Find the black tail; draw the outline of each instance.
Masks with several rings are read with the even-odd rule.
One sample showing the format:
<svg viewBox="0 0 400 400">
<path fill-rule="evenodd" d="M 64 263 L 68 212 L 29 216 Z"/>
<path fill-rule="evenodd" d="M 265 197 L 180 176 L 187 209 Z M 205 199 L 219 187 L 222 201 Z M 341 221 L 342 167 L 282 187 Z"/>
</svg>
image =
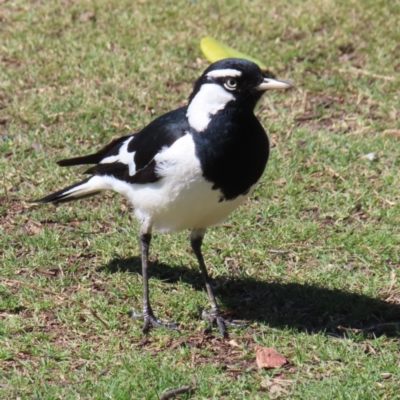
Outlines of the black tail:
<svg viewBox="0 0 400 400">
<path fill-rule="evenodd" d="M 60 166 L 69 166 L 89 164 L 98 164 L 104 158 L 109 155 L 113 155 L 112 151 L 116 146 L 119 151 L 120 145 L 128 138 L 132 135 L 127 135 L 122 137 L 115 139 L 108 144 L 102 149 L 96 153 L 90 155 L 61 160 L 56 163 Z M 117 152 L 114 154 L 118 154 L 118 151 Z"/>
<path fill-rule="evenodd" d="M 46 203 L 52 203 L 57 204 L 59 203 L 82 199 L 96 195 L 100 193 L 102 189 L 98 187 L 97 188 L 89 182 L 93 177 L 87 179 L 66 188 L 49 195 L 40 199 L 30 202 L 35 204 Z"/>
</svg>

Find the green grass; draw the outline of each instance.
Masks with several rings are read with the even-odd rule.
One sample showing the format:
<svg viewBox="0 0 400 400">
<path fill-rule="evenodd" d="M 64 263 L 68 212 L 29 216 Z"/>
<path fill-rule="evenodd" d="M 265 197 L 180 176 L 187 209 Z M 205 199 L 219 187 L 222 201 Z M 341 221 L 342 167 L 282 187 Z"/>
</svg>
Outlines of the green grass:
<svg viewBox="0 0 400 400">
<path fill-rule="evenodd" d="M 400 192 L 399 53 L 400 32 L 398 28 L 399 1 L 232 1 L 77 1 L 31 2 L 19 0 L 0 4 L 0 279 L 0 386 L 0 398 L 77 399 L 158 399 L 164 391 L 186 385 L 195 386 L 194 392 L 181 398 L 206 399 L 400 399 L 398 390 L 400 383 L 400 289 L 398 285 L 400 257 Z M 141 285 L 137 222 L 130 216 L 128 203 L 114 194 L 57 207 L 29 208 L 24 201 L 37 198 L 80 179 L 80 168 L 62 169 L 54 161 L 73 155 L 85 154 L 114 138 L 141 128 L 156 116 L 185 103 L 194 81 L 207 65 L 200 52 L 199 42 L 206 34 L 265 61 L 278 78 L 294 81 L 297 89 L 284 93 L 268 93 L 256 110 L 274 145 L 270 162 L 256 193 L 223 226 L 209 230 L 203 250 L 222 309 L 234 318 L 254 321 L 248 329 L 229 332 L 240 347 L 236 347 L 216 335 L 203 336 L 204 324 L 198 317 L 197 306 L 209 306 L 187 233 L 155 235 L 152 245 L 151 298 L 158 317 L 180 321 L 181 332 L 152 331 L 146 342 L 140 332 L 140 323 L 130 320 L 127 313 L 132 307 L 140 308 Z M 255 368 L 254 344 L 277 348 L 289 361 L 287 367 L 260 372 Z M 374 151 L 378 161 L 370 161 L 362 156 Z M 94 309 L 106 326 L 81 305 Z"/>
</svg>

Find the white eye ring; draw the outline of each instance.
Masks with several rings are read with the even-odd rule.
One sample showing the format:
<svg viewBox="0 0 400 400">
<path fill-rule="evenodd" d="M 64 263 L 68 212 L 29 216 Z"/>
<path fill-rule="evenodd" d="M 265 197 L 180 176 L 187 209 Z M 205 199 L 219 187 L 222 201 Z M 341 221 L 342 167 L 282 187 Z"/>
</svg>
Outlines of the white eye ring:
<svg viewBox="0 0 400 400">
<path fill-rule="evenodd" d="M 235 79 L 231 78 L 227 78 L 224 84 L 224 87 L 229 90 L 235 90 L 237 87 L 237 81 Z"/>
</svg>

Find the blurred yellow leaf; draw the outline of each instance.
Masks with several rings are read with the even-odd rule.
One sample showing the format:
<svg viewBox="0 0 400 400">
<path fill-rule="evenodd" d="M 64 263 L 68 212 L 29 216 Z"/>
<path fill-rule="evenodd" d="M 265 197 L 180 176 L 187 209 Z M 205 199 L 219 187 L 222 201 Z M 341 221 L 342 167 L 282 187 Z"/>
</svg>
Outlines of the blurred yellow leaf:
<svg viewBox="0 0 400 400">
<path fill-rule="evenodd" d="M 207 60 L 212 63 L 226 58 L 241 58 L 246 59 L 253 62 L 257 64 L 261 69 L 266 70 L 267 68 L 265 64 L 259 60 L 255 58 L 243 53 L 236 50 L 210 37 L 204 37 L 200 43 L 200 47 Z"/>
</svg>

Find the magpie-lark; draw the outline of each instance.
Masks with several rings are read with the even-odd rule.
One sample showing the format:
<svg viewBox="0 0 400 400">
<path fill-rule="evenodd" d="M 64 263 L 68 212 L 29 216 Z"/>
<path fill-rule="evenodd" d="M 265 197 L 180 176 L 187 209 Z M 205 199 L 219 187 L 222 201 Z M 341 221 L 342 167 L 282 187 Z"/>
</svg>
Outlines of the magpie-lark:
<svg viewBox="0 0 400 400">
<path fill-rule="evenodd" d="M 191 246 L 198 260 L 211 304 L 211 312 L 202 311 L 202 317 L 212 323 L 216 322 L 222 335 L 226 336 L 226 325 L 236 325 L 221 317 L 201 252 L 202 241 L 207 228 L 221 223 L 252 193 L 266 166 L 269 155 L 269 143 L 267 135 L 254 113 L 256 104 L 266 90 L 290 88 L 290 84 L 267 78 L 256 64 L 247 60 L 231 58 L 219 61 L 209 66 L 196 82 L 187 106 L 169 112 L 154 120 L 139 132 L 114 140 L 95 154 L 58 161 L 59 166 L 95 164 L 85 172 L 91 177 L 36 201 L 35 203 L 58 203 L 85 198 L 110 189 L 122 194 L 130 201 L 141 224 L 140 234 L 143 284 L 143 314 L 132 312 L 134 316 L 144 318 L 143 332 L 147 333 L 150 328 L 162 326 L 177 330 L 177 324 L 156 319 L 150 304 L 148 281 L 148 254 L 153 229 L 161 231 L 179 231 L 191 228 Z"/>
</svg>

